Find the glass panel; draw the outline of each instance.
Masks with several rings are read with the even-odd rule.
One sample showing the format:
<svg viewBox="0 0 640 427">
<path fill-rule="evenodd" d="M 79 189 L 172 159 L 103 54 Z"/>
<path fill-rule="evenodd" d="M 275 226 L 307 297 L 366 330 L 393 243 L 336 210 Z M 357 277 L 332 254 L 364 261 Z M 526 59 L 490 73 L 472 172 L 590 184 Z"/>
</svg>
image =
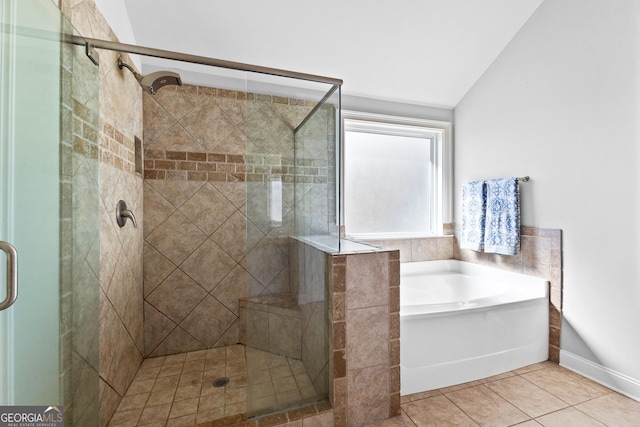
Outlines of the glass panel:
<svg viewBox="0 0 640 427">
<path fill-rule="evenodd" d="M 1 346 L 0 351 L 0 405 L 65 405 L 67 423 L 74 426 L 74 415 L 85 415 L 77 425 L 97 425 L 98 384 L 97 351 L 99 248 L 97 148 L 98 112 L 97 108 L 98 68 L 89 66 L 81 48 L 60 45 L 60 35 L 72 30 L 50 0 L 6 1 L 2 3 L 1 56 L 2 60 L 0 101 L 2 106 L 0 163 L 2 170 L 0 186 L 0 239 L 12 242 L 18 251 L 19 297 L 14 305 L 0 313 Z M 2 287 L 4 295 L 4 271 L 0 271 Z"/>
<path fill-rule="evenodd" d="M 59 34 L 60 18 L 49 9 L 33 8 L 33 2 L 3 2 L 3 28 L 11 33 L 3 33 L 2 53 L 3 171 L 4 178 L 3 187 L 2 239 L 10 242 L 17 248 L 19 285 L 18 298 L 14 305 L 1 313 L 3 323 L 8 327 L 7 342 L 3 344 L 3 365 L 9 368 L 5 384 L 9 386 L 3 400 L 4 404 L 60 404 L 58 368 L 59 266 L 59 217 L 60 203 L 58 165 L 60 77 L 60 42 L 26 36 L 17 33 L 21 27 Z M 1 285 L 4 291 L 4 272 Z"/>
<path fill-rule="evenodd" d="M 71 426 L 99 426 L 99 385 L 100 257 L 99 150 L 99 68 L 87 57 L 84 46 L 63 44 L 61 53 L 62 63 L 60 173 L 61 179 L 60 186 L 62 205 L 60 213 L 61 253 L 60 295 L 61 299 L 60 327 L 61 341 L 61 377 L 66 419 Z M 75 30 L 67 21 L 63 20 L 63 30 L 65 34 L 74 34 Z"/>
<path fill-rule="evenodd" d="M 315 403 L 326 398 L 328 390 L 328 355 L 325 268 L 324 252 L 301 254 L 294 241 L 313 237 L 324 251 L 338 250 L 335 199 L 336 105 L 326 101 L 335 92 L 333 100 L 336 104 L 340 93 L 329 85 L 297 81 L 285 78 L 249 75 L 247 83 L 246 161 L 247 173 L 247 256 L 243 265 L 254 280 L 243 313 L 249 387 L 247 391 L 247 416 L 254 417 Z M 262 378 L 272 377 L 272 382 L 260 383 Z"/>
<path fill-rule="evenodd" d="M 230 380 L 226 388 L 234 402 L 225 404 L 224 416 L 237 416 L 239 411 L 251 418 L 316 402 L 326 397 L 328 372 L 324 252 L 317 252 L 307 272 L 315 284 L 300 292 L 299 278 L 305 275 L 306 259 L 290 249 L 297 238 L 297 214 L 312 214 L 313 203 L 303 196 L 316 185 L 322 197 L 320 219 L 300 221 L 314 225 L 315 235 L 335 233 L 334 243 L 324 242 L 332 249 L 337 248 L 335 158 L 336 119 L 339 91 L 332 91 L 331 106 L 323 103 L 330 85 L 146 57 L 142 74 L 163 70 L 180 73 L 184 86 L 164 86 L 156 96 L 144 94 L 145 122 L 145 289 L 151 289 L 145 296 L 147 330 L 145 356 L 157 356 L 206 349 L 202 391 L 205 402 L 211 398 L 210 386 L 216 375 L 226 374 Z M 163 294 L 167 283 L 178 283 L 193 300 L 185 311 L 173 293 Z M 295 130 L 308 116 L 305 137 L 310 141 L 299 157 Z M 296 207 L 299 200 L 309 203 L 306 209 Z M 236 401 L 246 390 L 246 403 Z M 310 166 L 296 166 L 297 157 L 302 162 Z"/>
<path fill-rule="evenodd" d="M 321 245 L 331 251 L 339 251 L 339 230 L 337 224 L 337 199 L 336 172 L 337 162 L 339 126 L 339 104 L 340 98 L 339 87 L 332 88 L 325 99 L 318 103 L 310 114 L 295 131 L 295 154 L 296 220 L 295 235 Z"/>
</svg>

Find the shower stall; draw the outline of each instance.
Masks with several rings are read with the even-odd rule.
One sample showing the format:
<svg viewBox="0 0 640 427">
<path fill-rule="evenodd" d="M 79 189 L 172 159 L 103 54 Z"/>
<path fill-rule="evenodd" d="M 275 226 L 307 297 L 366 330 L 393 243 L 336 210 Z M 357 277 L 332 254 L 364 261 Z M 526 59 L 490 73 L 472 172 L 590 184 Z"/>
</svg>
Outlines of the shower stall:
<svg viewBox="0 0 640 427">
<path fill-rule="evenodd" d="M 1 363 L 0 370 L 0 405 L 58 405 L 69 425 L 98 426 L 131 414 L 131 397 L 153 378 L 155 385 L 174 379 L 173 400 L 153 406 L 155 389 L 144 391 L 147 406 L 183 407 L 190 402 L 194 423 L 221 419 L 244 420 L 325 403 L 330 395 L 330 375 L 327 274 L 324 253 L 339 252 L 338 190 L 340 90 L 339 80 L 170 52 L 81 37 L 49 0 L 4 1 L 2 11 L 2 120 L 0 240 L 12 243 L 18 250 L 18 297 L 14 305 L 0 312 Z M 138 82 L 145 88 L 139 105 L 109 100 L 106 113 L 100 100 L 106 87 L 120 85 L 139 94 Z M 117 132 L 107 118 L 116 113 L 126 123 L 134 108 L 141 109 L 143 121 L 134 139 Z M 121 186 L 130 188 L 127 215 L 136 216 L 138 228 L 131 222 L 116 226 L 116 197 Z M 133 54 L 145 57 L 142 73 L 135 71 Z M 135 407 L 140 426 L 144 421 L 146 407 Z M 1 261 L 0 278 L 12 276 Z"/>
<path fill-rule="evenodd" d="M 225 417 L 245 409 L 247 417 L 260 416 L 327 400 L 329 379 L 328 326 L 324 262 L 312 262 L 300 254 L 294 242 L 309 239 L 330 252 L 339 251 L 336 169 L 340 85 L 156 58 L 147 60 L 149 71 L 180 73 L 184 86 L 166 86 L 154 96 L 144 93 L 145 203 L 145 356 L 155 357 L 242 344 L 247 362 L 243 375 L 240 367 L 213 370 L 209 381 L 230 379 L 229 387 L 246 384 L 246 407 L 236 405 L 236 398 L 225 404 Z M 178 285 L 181 295 L 174 295 Z"/>
</svg>

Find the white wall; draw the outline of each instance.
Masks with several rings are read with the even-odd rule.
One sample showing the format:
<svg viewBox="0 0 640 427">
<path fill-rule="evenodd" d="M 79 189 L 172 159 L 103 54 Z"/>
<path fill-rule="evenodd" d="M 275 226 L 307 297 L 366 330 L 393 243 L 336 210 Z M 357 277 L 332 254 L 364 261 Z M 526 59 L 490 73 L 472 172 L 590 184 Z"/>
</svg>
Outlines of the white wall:
<svg viewBox="0 0 640 427">
<path fill-rule="evenodd" d="M 518 175 L 531 175 L 531 182 L 522 185 L 522 225 L 563 229 L 564 265 L 564 316 L 561 341 L 561 363 L 640 399 L 640 216 L 640 2 L 633 0 L 546 0 L 493 64 L 455 109 L 455 219 L 460 220 L 460 185 L 467 180 Z"/>
<path fill-rule="evenodd" d="M 135 44 L 135 38 L 124 0 L 95 0 L 96 5 L 111 27 L 121 43 Z"/>
<path fill-rule="evenodd" d="M 441 121 L 452 122 L 454 117 L 452 109 L 434 107 L 412 104 L 348 95 L 343 94 L 341 106 L 345 110 L 388 115 Z"/>
<path fill-rule="evenodd" d="M 95 0 L 96 6 L 100 12 L 105 18 L 114 32 L 119 41 L 126 44 L 136 44 L 133 30 L 128 12 L 124 0 Z M 141 67 L 140 59 L 137 55 L 130 55 L 135 65 L 140 71 Z"/>
</svg>

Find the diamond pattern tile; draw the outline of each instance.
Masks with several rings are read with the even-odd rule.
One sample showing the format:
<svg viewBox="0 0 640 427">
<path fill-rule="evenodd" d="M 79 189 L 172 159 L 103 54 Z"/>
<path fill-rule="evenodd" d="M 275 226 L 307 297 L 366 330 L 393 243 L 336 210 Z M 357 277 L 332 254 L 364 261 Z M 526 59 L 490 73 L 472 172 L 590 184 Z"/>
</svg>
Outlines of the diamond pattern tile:
<svg viewBox="0 0 640 427">
<path fill-rule="evenodd" d="M 143 95 L 144 123 L 144 138 L 145 148 L 147 148 L 155 139 L 169 128 L 176 120 L 164 109 L 157 102 L 151 95 L 145 94 Z"/>
<path fill-rule="evenodd" d="M 246 214 L 248 219 L 266 235 L 271 229 L 271 219 L 269 216 L 269 195 L 267 190 L 266 192 L 266 187 L 261 187 L 263 190 L 254 192 L 247 200 Z"/>
<path fill-rule="evenodd" d="M 236 208 L 240 208 L 245 205 L 246 201 L 246 183 L 242 182 L 215 182 L 213 184 L 215 188 L 229 200 Z"/>
<path fill-rule="evenodd" d="M 285 256 L 276 244 L 267 239 L 265 239 L 251 250 L 245 259 L 241 263 L 244 268 L 263 285 L 267 286 L 286 268 L 288 268 L 288 263 Z"/>
<path fill-rule="evenodd" d="M 245 122 L 247 115 L 247 104 L 246 100 L 239 100 L 230 98 L 218 97 L 215 102 L 225 113 L 226 115 L 234 124 L 239 126 Z"/>
<path fill-rule="evenodd" d="M 246 218 L 241 212 L 235 211 L 213 234 L 210 238 L 226 251 L 225 252 L 238 262 L 246 255 L 246 244 L 245 240 L 246 232 Z"/>
<path fill-rule="evenodd" d="M 179 323 L 199 304 L 206 295 L 206 291 L 179 269 L 177 269 L 145 299 L 162 313 L 174 322 Z"/>
<path fill-rule="evenodd" d="M 175 119 L 179 119 L 183 117 L 195 107 L 206 99 L 206 96 L 193 93 L 172 91 L 164 90 L 166 91 L 160 91 L 154 96 L 154 100 Z"/>
<path fill-rule="evenodd" d="M 185 216 L 181 212 L 176 212 L 148 236 L 147 241 L 172 262 L 177 265 L 181 263 L 206 239 L 206 235 L 201 231 Z"/>
<path fill-rule="evenodd" d="M 179 326 L 178 326 L 156 347 L 150 355 L 152 357 L 165 355 L 169 354 L 169 355 L 178 353 L 182 351 L 193 351 L 205 349 L 204 345 L 190 335 Z"/>
<path fill-rule="evenodd" d="M 298 132 L 297 139 L 303 141 L 301 152 L 296 152 L 296 157 L 310 159 L 326 158 L 328 151 L 328 137 L 333 127 L 332 112 L 327 107 L 316 112 L 311 120 L 308 121 Z"/>
<path fill-rule="evenodd" d="M 247 120 L 247 135 L 249 139 L 254 145 L 260 153 L 268 153 L 273 147 L 276 144 L 293 130 L 286 124 L 282 120 L 266 103 L 254 114 Z"/>
<path fill-rule="evenodd" d="M 236 315 L 239 315 L 238 300 L 249 295 L 260 295 L 264 291 L 264 287 L 242 267 L 237 265 L 210 293 L 229 310 Z"/>
<path fill-rule="evenodd" d="M 180 265 L 180 269 L 187 274 L 203 288 L 208 291 L 214 288 L 233 268 L 237 263 L 211 240 L 207 239 L 198 249 L 194 251 L 184 263 Z"/>
<path fill-rule="evenodd" d="M 232 215 L 236 210 L 223 195 L 210 184 L 205 184 L 188 200 L 180 207 L 180 211 L 208 236 L 210 235 Z"/>
<path fill-rule="evenodd" d="M 189 151 L 200 152 L 205 151 L 203 147 L 180 123 L 176 123 L 167 130 L 156 138 L 147 148 L 149 149 L 173 151 Z"/>
<path fill-rule="evenodd" d="M 127 261 L 124 253 L 121 250 L 107 294 L 109 300 L 121 318 L 125 317 L 127 303 L 131 299 L 135 289 L 130 286 L 131 283 L 135 283 L 128 261 Z"/>
<path fill-rule="evenodd" d="M 239 129 L 235 129 L 234 131 L 212 148 L 211 152 L 221 153 L 225 153 L 239 155 L 243 155 L 246 153 L 247 137 L 243 131 Z"/>
<path fill-rule="evenodd" d="M 145 182 L 144 197 L 145 214 L 143 224 L 145 238 L 148 236 L 163 222 L 175 211 L 175 207 L 150 186 L 148 182 Z"/>
<path fill-rule="evenodd" d="M 145 183 L 150 185 L 155 190 L 172 205 L 176 208 L 178 208 L 206 183 L 202 182 L 196 181 L 182 181 L 146 180 Z"/>
<path fill-rule="evenodd" d="M 144 264 L 144 296 L 147 296 L 174 271 L 177 267 L 170 261 L 154 248 L 150 245 L 145 243 L 144 248 L 143 262 Z"/>
<path fill-rule="evenodd" d="M 311 108 L 304 106 L 298 106 L 286 105 L 274 104 L 273 107 L 277 114 L 281 117 L 295 129 L 303 120 L 307 117 L 311 110 Z"/>
<path fill-rule="evenodd" d="M 180 121 L 184 127 L 205 149 L 210 151 L 236 129 L 235 125 L 215 103 L 213 100 L 207 100 L 196 107 Z"/>
<path fill-rule="evenodd" d="M 223 305 L 213 297 L 207 295 L 198 305 L 184 320 L 180 325 L 184 330 L 203 344 L 208 348 L 212 347 L 220 336 L 221 336 L 238 317 L 233 314 Z"/>
<path fill-rule="evenodd" d="M 177 325 L 150 304 L 145 302 L 144 305 L 144 314 L 145 356 L 147 356 L 152 353 L 155 348 L 167 337 L 176 326 Z"/>
</svg>

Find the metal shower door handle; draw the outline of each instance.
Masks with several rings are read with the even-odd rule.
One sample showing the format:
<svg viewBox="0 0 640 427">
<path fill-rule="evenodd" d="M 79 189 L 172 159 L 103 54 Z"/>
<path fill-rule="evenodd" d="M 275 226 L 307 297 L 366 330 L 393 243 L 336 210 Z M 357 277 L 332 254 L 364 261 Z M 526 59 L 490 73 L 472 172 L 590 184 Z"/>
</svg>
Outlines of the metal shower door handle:
<svg viewBox="0 0 640 427">
<path fill-rule="evenodd" d="M 6 299 L 0 303 L 0 311 L 10 307 L 15 301 L 17 297 L 18 291 L 17 264 L 17 252 L 14 246 L 9 243 L 4 241 L 0 241 L 0 249 L 6 253 L 7 260 L 6 273 Z"/>
</svg>

